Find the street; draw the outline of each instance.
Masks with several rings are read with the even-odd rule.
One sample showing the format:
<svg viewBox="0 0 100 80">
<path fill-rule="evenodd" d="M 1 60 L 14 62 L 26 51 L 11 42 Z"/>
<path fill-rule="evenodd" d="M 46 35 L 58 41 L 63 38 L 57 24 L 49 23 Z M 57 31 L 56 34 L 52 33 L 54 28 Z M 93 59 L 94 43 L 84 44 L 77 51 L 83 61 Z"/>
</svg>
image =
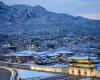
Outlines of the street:
<svg viewBox="0 0 100 80">
<path fill-rule="evenodd" d="M 11 76 L 11 71 L 3 68 L 0 68 L 0 80 L 10 80 Z"/>
</svg>

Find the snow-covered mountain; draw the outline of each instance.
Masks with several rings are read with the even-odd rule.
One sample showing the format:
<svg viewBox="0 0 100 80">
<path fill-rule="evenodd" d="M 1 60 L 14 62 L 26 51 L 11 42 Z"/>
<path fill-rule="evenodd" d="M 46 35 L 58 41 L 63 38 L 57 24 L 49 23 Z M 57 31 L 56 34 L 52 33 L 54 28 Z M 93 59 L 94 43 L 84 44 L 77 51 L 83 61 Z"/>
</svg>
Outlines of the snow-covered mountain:
<svg viewBox="0 0 100 80">
<path fill-rule="evenodd" d="M 91 20 L 80 17 L 74 17 L 70 15 L 64 14 L 58 14 L 51 12 L 47 11 L 47 10 L 40 6 L 30 7 L 31 6 L 21 5 L 8 6 L 1 2 L 0 3 L 0 33 L 27 33 L 25 34 L 30 33 L 34 33 L 34 31 L 47 31 L 47 30 L 51 32 L 52 31 L 56 31 L 60 29 L 68 31 L 72 30 L 72 32 L 78 32 L 76 31 L 86 32 L 86 34 L 98 34 L 100 30 L 100 22 L 99 20 L 95 21 L 97 20 Z"/>
<path fill-rule="evenodd" d="M 25 5 L 16 5 L 10 6 L 6 5 L 2 2 L 0 2 L 0 34 L 13 35 L 19 35 L 23 37 L 24 39 L 33 38 L 43 38 L 47 39 L 47 38 L 51 39 L 51 38 L 56 40 L 56 38 L 65 38 L 63 39 L 70 37 L 75 37 L 79 38 L 79 36 L 83 37 L 90 36 L 96 36 L 100 35 L 100 20 L 92 20 L 81 17 L 80 16 L 76 17 L 66 14 L 60 14 L 48 11 L 44 8 L 40 6 L 35 6 L 33 7 Z"/>
</svg>

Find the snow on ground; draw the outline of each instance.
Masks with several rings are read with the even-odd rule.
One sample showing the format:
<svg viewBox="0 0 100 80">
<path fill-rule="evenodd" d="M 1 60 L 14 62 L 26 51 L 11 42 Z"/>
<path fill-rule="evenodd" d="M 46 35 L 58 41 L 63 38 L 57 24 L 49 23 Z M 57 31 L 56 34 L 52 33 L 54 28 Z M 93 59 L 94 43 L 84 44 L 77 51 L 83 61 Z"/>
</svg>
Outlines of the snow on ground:
<svg viewBox="0 0 100 80">
<path fill-rule="evenodd" d="M 45 72 L 33 71 L 29 70 L 17 69 L 18 75 L 18 77 L 22 79 L 35 78 L 41 78 L 41 79 L 50 77 L 57 76 L 57 74 L 49 73 Z"/>
<path fill-rule="evenodd" d="M 79 79 L 82 80 L 94 80 L 91 78 L 82 78 L 84 79 Z"/>
<path fill-rule="evenodd" d="M 77 56 L 72 56 L 67 59 L 89 59 L 89 56 L 79 56 L 75 55 Z M 90 57 L 91 59 L 96 60 L 98 58 L 96 57 Z"/>
</svg>

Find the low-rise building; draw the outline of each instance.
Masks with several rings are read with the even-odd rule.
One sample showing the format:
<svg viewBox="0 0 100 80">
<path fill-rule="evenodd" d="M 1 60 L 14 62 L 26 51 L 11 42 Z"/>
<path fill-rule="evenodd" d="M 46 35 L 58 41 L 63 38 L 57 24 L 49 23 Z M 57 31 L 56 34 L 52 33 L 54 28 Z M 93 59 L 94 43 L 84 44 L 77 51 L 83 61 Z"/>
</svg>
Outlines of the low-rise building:
<svg viewBox="0 0 100 80">
<path fill-rule="evenodd" d="M 26 47 L 28 50 L 35 51 L 38 49 L 38 45 L 34 42 L 27 42 L 26 45 Z"/>
<path fill-rule="evenodd" d="M 33 55 L 32 57 L 33 52 L 31 51 L 26 50 L 24 51 L 18 52 L 6 54 L 2 54 L 0 57 L 1 62 L 2 61 L 13 62 L 25 62 L 29 61 L 33 59 Z"/>
<path fill-rule="evenodd" d="M 69 51 L 65 50 L 60 50 L 62 51 L 56 51 L 55 54 L 59 54 L 60 55 L 64 58 L 66 58 L 74 55 L 74 52 Z"/>
</svg>

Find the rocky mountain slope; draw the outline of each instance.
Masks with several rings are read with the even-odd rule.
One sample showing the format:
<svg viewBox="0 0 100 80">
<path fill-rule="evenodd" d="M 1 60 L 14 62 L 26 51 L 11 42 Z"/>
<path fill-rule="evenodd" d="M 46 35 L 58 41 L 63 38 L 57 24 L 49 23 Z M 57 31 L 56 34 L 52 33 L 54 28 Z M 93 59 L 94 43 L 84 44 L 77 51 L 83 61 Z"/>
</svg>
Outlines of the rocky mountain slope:
<svg viewBox="0 0 100 80">
<path fill-rule="evenodd" d="M 79 46 L 85 44 L 87 45 L 87 42 L 92 42 L 94 47 L 95 44 L 96 46 L 96 48 L 99 42 L 100 36 L 100 20 L 92 20 L 81 17 L 80 16 L 76 17 L 66 14 L 59 14 L 52 12 L 47 11 L 46 9 L 40 6 L 35 6 L 33 7 L 25 5 L 16 5 L 10 6 L 6 5 L 2 2 L 0 2 L 0 35 L 9 35 L 15 37 L 15 35 L 19 37 L 18 38 L 20 37 L 21 40 L 29 40 L 31 38 L 36 41 L 40 43 L 41 44 L 52 44 L 56 46 L 63 47 L 61 46 L 72 47 L 70 48 L 77 46 L 75 45 Z M 2 36 L 0 37 L 2 38 L 4 37 Z M 5 41 L 3 39 L 1 40 Z"/>
</svg>

